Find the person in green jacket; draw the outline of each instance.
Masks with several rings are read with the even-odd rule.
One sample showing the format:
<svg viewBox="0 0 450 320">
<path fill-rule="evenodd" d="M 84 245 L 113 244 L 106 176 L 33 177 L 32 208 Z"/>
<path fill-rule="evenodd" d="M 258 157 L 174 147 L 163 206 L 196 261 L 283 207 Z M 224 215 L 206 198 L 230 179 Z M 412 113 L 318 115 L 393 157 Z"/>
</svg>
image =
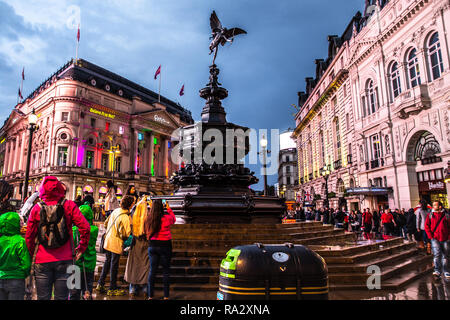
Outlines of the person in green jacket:
<svg viewBox="0 0 450 320">
<path fill-rule="evenodd" d="M 20 234 L 20 217 L 18 213 L 14 212 L 8 212 L 0 216 L 0 300 L 24 300 L 25 292 L 25 279 L 29 276 L 31 267 L 31 258 L 24 239 Z"/>
<path fill-rule="evenodd" d="M 90 229 L 90 235 L 88 247 L 79 260 L 74 263 L 80 268 L 81 276 L 81 289 L 79 290 L 75 289 L 70 291 L 70 300 L 80 300 L 80 296 L 82 296 L 84 300 L 91 300 L 92 290 L 93 292 L 94 273 L 96 265 L 97 255 L 96 248 L 96 244 L 99 230 L 97 226 L 93 225 L 93 219 L 94 215 L 90 205 L 81 205 L 79 208 L 83 215 L 91 226 Z M 78 228 L 73 226 L 74 247 L 77 247 L 79 238 Z"/>
</svg>

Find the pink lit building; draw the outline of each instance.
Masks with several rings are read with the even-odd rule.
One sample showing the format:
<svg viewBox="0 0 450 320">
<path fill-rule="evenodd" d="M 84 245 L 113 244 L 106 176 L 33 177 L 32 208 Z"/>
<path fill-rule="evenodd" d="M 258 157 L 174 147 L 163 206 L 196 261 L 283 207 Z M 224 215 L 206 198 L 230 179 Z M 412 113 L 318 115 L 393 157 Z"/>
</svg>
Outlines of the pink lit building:
<svg viewBox="0 0 450 320">
<path fill-rule="evenodd" d="M 445 179 L 450 164 L 450 40 L 449 36 L 450 4 L 448 0 L 367 0 L 364 14 L 357 13 L 341 37 L 331 38 L 329 59 L 319 65 L 317 77 L 308 81 L 306 93 L 301 93 L 299 101 L 301 109 L 296 116 L 297 127 L 294 134 L 298 142 L 300 179 L 299 194 L 316 192 L 318 200 L 325 197 L 320 169 L 324 164 L 330 166 L 330 171 L 328 191 L 332 198 L 330 204 L 335 207 L 346 205 L 349 209 L 390 207 L 407 209 L 418 205 L 420 198 L 428 201 L 439 200 L 448 207 L 450 196 L 450 181 Z M 322 129 L 317 129 L 323 124 L 327 125 Z"/>
<path fill-rule="evenodd" d="M 29 133 L 27 129 L 29 116 L 33 109 L 38 116 L 38 129 L 33 136 L 33 146 L 31 152 L 30 191 L 36 190 L 45 175 L 55 175 L 63 181 L 68 188 L 68 198 L 73 199 L 84 191 L 90 191 L 97 201 L 106 194 L 106 180 L 113 180 L 118 187 L 119 195 L 125 193 L 129 184 L 135 185 L 138 191 L 156 194 L 170 194 L 174 189 L 168 180 L 177 167 L 170 155 L 175 143 L 171 138 L 171 133 L 178 128 L 193 122 L 191 113 L 176 103 L 164 97 L 158 100 L 158 94 L 85 60 L 71 61 L 56 72 L 23 101 L 16 106 L 0 131 L 0 168 L 2 177 L 15 186 L 15 198 L 21 199 L 21 191 L 24 181 Z"/>
</svg>

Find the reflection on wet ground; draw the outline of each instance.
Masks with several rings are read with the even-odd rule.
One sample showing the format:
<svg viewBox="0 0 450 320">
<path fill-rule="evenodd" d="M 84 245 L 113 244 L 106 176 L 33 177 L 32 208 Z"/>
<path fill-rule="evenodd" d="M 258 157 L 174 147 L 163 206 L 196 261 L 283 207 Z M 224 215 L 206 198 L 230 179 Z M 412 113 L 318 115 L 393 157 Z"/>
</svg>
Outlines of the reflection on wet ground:
<svg viewBox="0 0 450 320">
<path fill-rule="evenodd" d="M 322 251 L 329 250 L 329 251 L 349 249 L 349 248 L 353 248 L 356 246 L 372 245 L 378 243 L 382 243 L 386 241 L 382 240 L 362 240 L 360 241 L 354 242 L 350 242 L 340 245 L 308 245 L 307 247 L 315 251 Z"/>
<path fill-rule="evenodd" d="M 329 300 L 388 300 L 392 301 L 397 300 L 450 300 L 450 282 L 443 279 L 437 281 L 433 280 L 432 274 L 415 281 L 398 291 L 382 291 L 378 290 L 368 291 L 331 291 L 329 295 Z M 171 291 L 171 300 L 216 300 L 216 292 L 208 291 L 200 292 L 202 291 Z M 94 293 L 94 298 L 100 300 L 130 300 L 129 296 L 116 297 L 96 296 Z M 156 290 L 155 299 L 157 300 L 162 299 L 163 293 Z M 142 296 L 134 298 L 136 300 L 144 300 L 144 297 Z"/>
<path fill-rule="evenodd" d="M 390 292 L 373 290 L 372 292 L 364 291 L 342 291 L 330 292 L 329 300 L 450 300 L 450 281 L 442 279 L 440 280 L 434 280 L 432 275 L 428 275 L 413 282 L 403 289 L 396 292 L 388 291 Z"/>
</svg>

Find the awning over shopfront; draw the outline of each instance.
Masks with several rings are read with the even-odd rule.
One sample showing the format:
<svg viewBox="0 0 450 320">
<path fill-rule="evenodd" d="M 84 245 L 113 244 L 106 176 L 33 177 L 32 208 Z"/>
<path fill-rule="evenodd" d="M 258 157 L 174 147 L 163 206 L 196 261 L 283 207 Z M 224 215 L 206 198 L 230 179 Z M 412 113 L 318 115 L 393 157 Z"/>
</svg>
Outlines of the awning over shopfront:
<svg viewBox="0 0 450 320">
<path fill-rule="evenodd" d="M 393 192 L 392 188 L 390 187 L 385 188 L 383 187 L 361 187 L 359 188 L 350 188 L 346 189 L 346 192 L 350 195 L 366 195 L 370 196 L 383 195 L 388 195 L 388 194 Z"/>
</svg>

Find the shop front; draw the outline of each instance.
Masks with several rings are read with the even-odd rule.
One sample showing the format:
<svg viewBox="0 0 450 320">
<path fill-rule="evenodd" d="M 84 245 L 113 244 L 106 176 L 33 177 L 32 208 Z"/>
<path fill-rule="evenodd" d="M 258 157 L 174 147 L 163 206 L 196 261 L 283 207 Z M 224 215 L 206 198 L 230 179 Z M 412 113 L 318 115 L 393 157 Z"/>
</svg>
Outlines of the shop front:
<svg viewBox="0 0 450 320">
<path fill-rule="evenodd" d="M 440 201 L 446 209 L 449 205 L 448 201 L 447 192 L 446 186 L 443 179 L 439 180 L 425 181 L 419 182 L 419 192 L 420 198 L 426 201 L 430 204 L 435 201 Z"/>
<path fill-rule="evenodd" d="M 392 197 L 393 191 L 391 187 L 361 187 L 357 188 L 350 188 L 346 189 L 346 193 L 350 196 L 358 196 L 362 199 L 360 208 L 368 208 L 374 210 L 381 210 L 389 207 L 389 195 L 391 195 Z M 355 204 L 352 205 L 355 206 Z"/>
</svg>

